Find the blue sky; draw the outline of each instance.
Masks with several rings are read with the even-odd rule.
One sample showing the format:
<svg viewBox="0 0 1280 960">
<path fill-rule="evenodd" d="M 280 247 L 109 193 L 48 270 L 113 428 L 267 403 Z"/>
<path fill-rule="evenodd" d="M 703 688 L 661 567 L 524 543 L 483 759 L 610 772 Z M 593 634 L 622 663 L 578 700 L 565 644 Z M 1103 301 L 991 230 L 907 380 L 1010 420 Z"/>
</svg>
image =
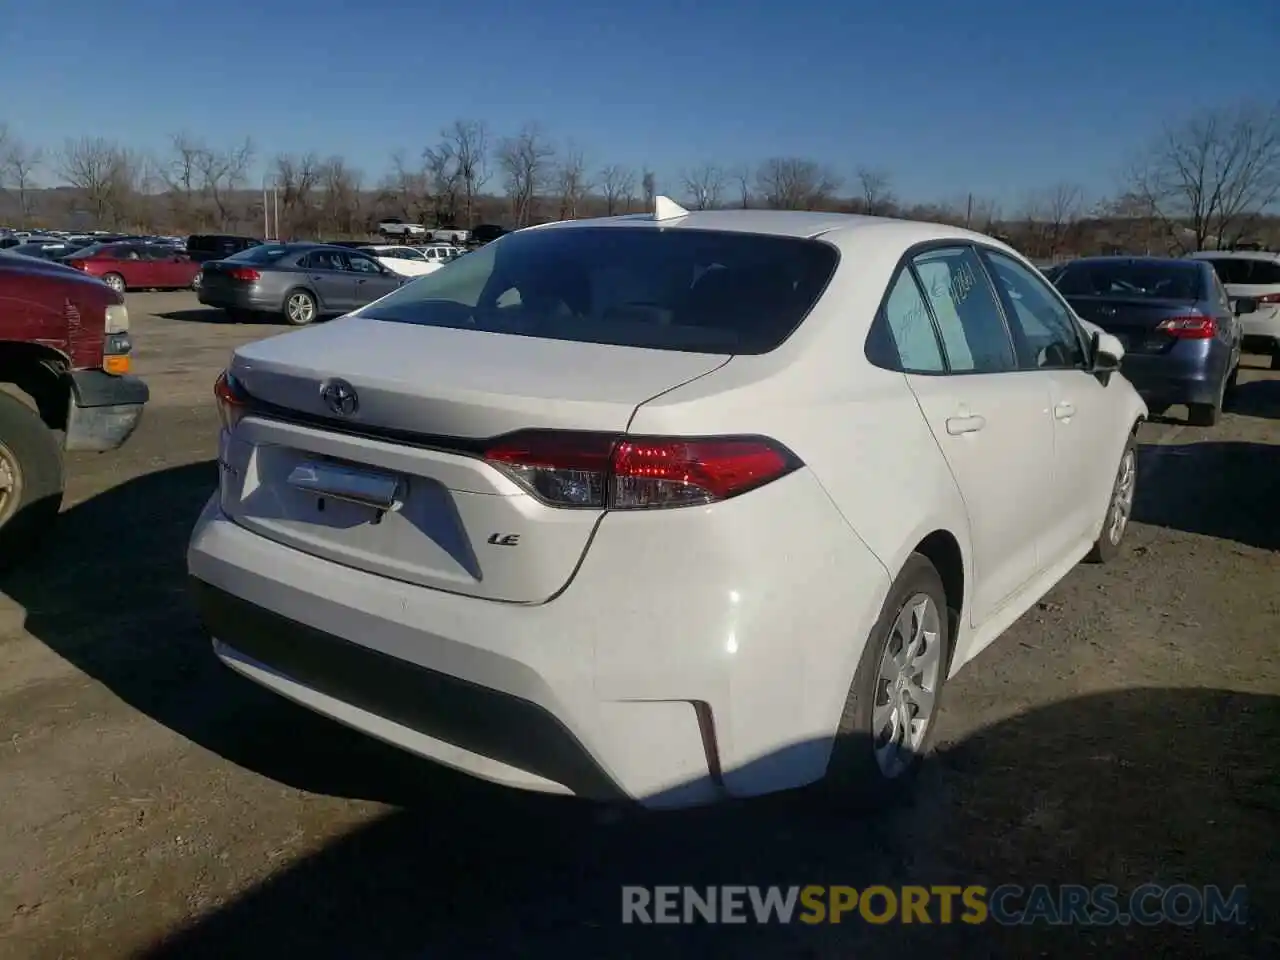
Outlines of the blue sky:
<svg viewBox="0 0 1280 960">
<path fill-rule="evenodd" d="M 69 136 L 105 136 L 144 150 L 163 151 L 170 134 L 185 129 L 215 144 L 252 136 L 263 158 L 285 150 L 343 154 L 372 180 L 384 173 L 395 148 L 415 153 L 454 117 L 485 119 L 497 136 L 535 120 L 553 137 L 578 143 L 591 163 L 650 164 L 663 188 L 673 189 L 679 169 L 707 160 L 731 164 L 790 154 L 817 158 L 849 178 L 860 163 L 891 170 L 900 196 L 923 200 L 956 198 L 968 190 L 1014 204 L 1029 190 L 1062 180 L 1078 181 L 1093 195 L 1113 190 L 1126 156 L 1165 122 L 1204 107 L 1280 96 L 1280 3 L 1275 0 L 1079 0 L 1071 5 L 1012 0 L 915 0 L 902 4 L 861 0 L 646 0 L 634 5 L 584 0 L 277 0 L 259 4 L 212 4 L 167 0 L 1 0 L 0 10 L 0 119 L 25 140 L 56 146 Z"/>
</svg>

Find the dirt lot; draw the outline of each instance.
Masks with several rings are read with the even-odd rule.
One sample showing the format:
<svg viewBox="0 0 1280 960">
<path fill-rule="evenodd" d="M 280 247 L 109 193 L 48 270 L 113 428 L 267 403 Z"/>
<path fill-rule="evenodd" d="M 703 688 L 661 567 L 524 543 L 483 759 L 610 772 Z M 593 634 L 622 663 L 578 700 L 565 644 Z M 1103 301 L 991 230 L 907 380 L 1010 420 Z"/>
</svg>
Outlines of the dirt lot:
<svg viewBox="0 0 1280 960">
<path fill-rule="evenodd" d="M 186 602 L 183 554 L 189 527 L 215 482 L 211 383 L 231 346 L 279 329 L 221 323 L 186 294 L 131 294 L 140 372 L 151 382 L 154 401 L 138 434 L 121 453 L 74 458 L 69 502 L 54 544 L 0 592 L 0 957 L 31 958 L 585 956 L 857 957 L 889 953 L 956 956 L 1280 956 L 1280 876 L 1271 861 L 1280 845 L 1280 784 L 1272 754 L 1280 729 L 1280 377 L 1250 369 L 1234 412 L 1212 431 L 1168 421 L 1144 426 L 1137 519 L 1122 559 L 1105 568 L 1081 567 L 950 685 L 938 751 L 915 806 L 870 821 L 815 813 L 794 797 L 677 814 L 615 816 L 579 803 L 493 788 L 394 752 L 249 686 L 215 662 Z M 1126 890 L 1146 881 L 1249 886 L 1252 908 L 1247 926 L 1044 929 L 934 927 L 624 927 L 619 924 L 620 884 L 1113 883 Z"/>
</svg>

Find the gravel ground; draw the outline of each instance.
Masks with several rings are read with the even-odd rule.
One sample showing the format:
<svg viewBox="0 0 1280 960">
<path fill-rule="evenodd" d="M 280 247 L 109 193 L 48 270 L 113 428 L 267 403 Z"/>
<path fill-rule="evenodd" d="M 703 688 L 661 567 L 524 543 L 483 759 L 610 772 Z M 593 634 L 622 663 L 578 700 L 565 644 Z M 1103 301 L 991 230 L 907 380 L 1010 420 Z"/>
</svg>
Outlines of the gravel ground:
<svg viewBox="0 0 1280 960">
<path fill-rule="evenodd" d="M 1142 428 L 1139 503 L 1123 556 L 1108 567 L 1080 567 L 949 685 L 937 750 L 914 805 L 868 820 L 817 811 L 797 796 L 667 815 L 625 814 L 489 786 L 395 752 L 248 685 L 215 662 L 186 602 L 183 553 L 190 526 L 213 485 L 216 420 L 208 390 L 230 347 L 279 328 L 222 323 L 187 294 L 131 294 L 140 370 L 152 386 L 154 400 L 136 437 L 117 454 L 73 457 L 68 503 L 55 539 L 29 568 L 0 585 L 0 957 L 63 958 L 566 956 L 843 957 L 895 952 L 959 957 L 1280 956 L 1280 877 L 1269 862 L 1280 839 L 1280 779 L 1268 753 L 1280 734 L 1280 378 L 1256 368 L 1246 372 L 1234 411 L 1211 431 L 1168 419 Z M 637 927 L 620 925 L 620 884 L 1111 883 L 1126 891 L 1146 881 L 1249 886 L 1251 909 L 1246 925 L 1129 927 L 868 926 Z"/>
</svg>

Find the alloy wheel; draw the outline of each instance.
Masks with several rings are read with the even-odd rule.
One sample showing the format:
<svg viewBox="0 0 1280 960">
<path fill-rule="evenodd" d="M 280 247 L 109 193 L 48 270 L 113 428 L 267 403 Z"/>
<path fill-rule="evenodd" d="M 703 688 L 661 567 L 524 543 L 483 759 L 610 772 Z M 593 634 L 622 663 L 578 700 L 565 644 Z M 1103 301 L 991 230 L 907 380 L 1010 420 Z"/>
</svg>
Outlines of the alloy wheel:
<svg viewBox="0 0 1280 960">
<path fill-rule="evenodd" d="M 1125 452 L 1118 471 L 1108 519 L 1108 538 L 1113 546 L 1118 546 L 1123 536 L 1132 512 L 1136 487 L 1136 459 L 1134 449 L 1128 448 Z"/>
<path fill-rule="evenodd" d="M 4 443 L 0 441 L 0 528 L 15 514 L 22 494 L 22 472 L 14 454 Z"/>
<path fill-rule="evenodd" d="M 916 593 L 907 600 L 895 620 L 877 672 L 875 697 L 872 709 L 872 734 L 876 759 L 883 777 L 893 779 L 904 773 L 921 750 L 933 719 L 941 677 L 941 616 L 936 601 L 926 593 Z"/>
</svg>

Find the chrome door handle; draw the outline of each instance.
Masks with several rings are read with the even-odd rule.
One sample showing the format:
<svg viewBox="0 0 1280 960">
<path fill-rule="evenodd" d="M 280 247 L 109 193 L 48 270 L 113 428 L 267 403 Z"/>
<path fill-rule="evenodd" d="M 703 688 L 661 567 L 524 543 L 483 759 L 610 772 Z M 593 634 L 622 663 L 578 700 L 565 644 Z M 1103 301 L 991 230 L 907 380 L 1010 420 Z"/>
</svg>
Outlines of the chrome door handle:
<svg viewBox="0 0 1280 960">
<path fill-rule="evenodd" d="M 977 432 L 983 429 L 986 424 L 985 418 L 979 415 L 970 415 L 950 418 L 946 420 L 947 433 L 953 436 Z"/>
<path fill-rule="evenodd" d="M 1057 404 L 1054 408 L 1054 415 L 1057 420 L 1068 420 L 1076 413 L 1076 409 L 1073 404 L 1064 401 Z"/>
</svg>

